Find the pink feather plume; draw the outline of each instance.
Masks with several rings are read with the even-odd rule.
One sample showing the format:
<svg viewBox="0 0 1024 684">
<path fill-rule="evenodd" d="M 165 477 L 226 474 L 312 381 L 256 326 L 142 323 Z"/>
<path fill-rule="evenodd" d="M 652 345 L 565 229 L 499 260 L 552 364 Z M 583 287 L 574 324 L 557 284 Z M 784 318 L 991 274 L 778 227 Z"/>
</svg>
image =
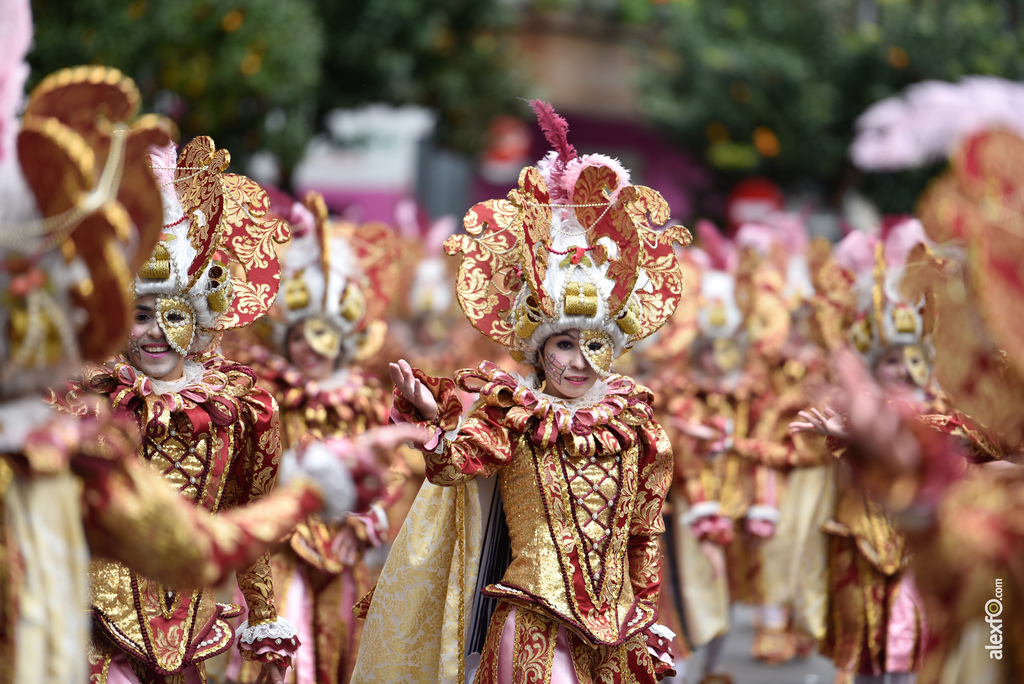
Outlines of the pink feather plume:
<svg viewBox="0 0 1024 684">
<path fill-rule="evenodd" d="M 0 0 L 0 52 L 0 162 L 13 150 L 13 142 L 19 111 L 24 95 L 24 84 L 30 72 L 25 59 L 32 43 L 33 31 L 32 15 L 29 0 Z"/>
<path fill-rule="evenodd" d="M 548 143 L 557 154 L 563 166 L 578 156 L 574 147 L 567 141 L 568 125 L 565 119 L 556 113 L 549 103 L 539 100 L 532 100 L 530 103 L 538 119 L 539 124 Z"/>
<path fill-rule="evenodd" d="M 868 170 L 891 171 L 914 167 L 947 156 L 962 139 L 987 128 L 1002 127 L 1024 136 L 1024 84 L 993 77 L 971 76 L 956 84 L 938 81 L 926 81 L 913 85 L 901 94 L 878 102 L 865 111 L 858 120 L 856 137 L 849 150 L 855 166 Z"/>
</svg>

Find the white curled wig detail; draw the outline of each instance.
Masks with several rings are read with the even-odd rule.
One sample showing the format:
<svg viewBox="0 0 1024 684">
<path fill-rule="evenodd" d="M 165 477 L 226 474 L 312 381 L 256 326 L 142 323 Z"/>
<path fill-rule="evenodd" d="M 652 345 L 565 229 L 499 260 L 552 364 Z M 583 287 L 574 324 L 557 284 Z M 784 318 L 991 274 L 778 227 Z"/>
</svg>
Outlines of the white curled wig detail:
<svg viewBox="0 0 1024 684">
<path fill-rule="evenodd" d="M 700 289 L 702 304 L 697 316 L 697 324 L 702 335 L 710 339 L 732 338 L 737 334 L 743 322 L 743 316 L 736 302 L 736 281 L 733 275 L 723 271 L 707 269 L 701 272 Z"/>
<path fill-rule="evenodd" d="M 293 240 L 291 246 L 282 259 L 282 280 L 281 293 L 276 304 L 275 340 L 280 350 L 285 350 L 287 333 L 295 326 L 315 316 L 326 321 L 340 334 L 341 344 L 338 360 L 343 363 L 353 361 L 365 333 L 359 330 L 364 315 L 354 316 L 345 310 L 347 303 L 351 304 L 350 297 L 361 298 L 367 296 L 361 285 L 362 275 L 358 259 L 345 239 L 337 236 L 329 238 L 330 267 L 328 273 L 324 273 L 316 231 L 310 231 Z"/>
<path fill-rule="evenodd" d="M 549 319 L 544 319 L 524 344 L 523 351 L 526 364 L 535 365 L 544 342 L 553 335 L 572 329 L 587 330 L 599 330 L 608 334 L 614 345 L 613 357 L 618 358 L 632 341 L 614 320 L 609 319 L 607 302 L 615 283 L 607 277 L 609 262 L 596 267 L 587 255 L 579 264 L 562 265 L 577 248 L 588 250 L 592 248 L 587 242 L 584 229 L 576 219 L 571 209 L 554 207 L 552 213 L 551 250 L 547 257 L 547 269 L 544 286 L 547 292 L 552 293 L 556 302 L 556 315 Z M 573 282 L 592 283 L 597 288 L 597 312 L 592 316 L 565 313 L 565 293 L 567 285 Z M 599 241 L 613 259 L 617 255 L 617 246 L 610 240 L 604 238 Z M 520 293 L 513 311 L 519 308 L 530 294 L 527 287 Z M 636 289 L 642 289 L 644 278 L 638 278 Z"/>
<path fill-rule="evenodd" d="M 173 171 L 166 172 L 175 165 L 175 152 L 172 145 L 168 148 L 151 148 L 155 176 L 160 180 L 165 222 L 164 237 L 159 244 L 166 248 L 169 264 L 169 277 L 162 279 L 141 277 L 148 271 L 144 268 L 134 280 L 134 290 L 136 298 L 152 295 L 180 296 L 186 299 L 196 318 L 196 333 L 188 353 L 200 352 L 212 343 L 214 336 L 213 330 L 221 315 L 210 309 L 207 296 L 217 285 L 209 276 L 216 262 L 211 261 L 190 289 L 186 290 L 188 283 L 188 269 L 197 253 L 189 241 L 190 225 L 203 226 L 207 218 L 197 211 L 193 216 L 186 217 L 174 188 Z M 161 178 L 161 171 L 166 179 Z"/>
</svg>

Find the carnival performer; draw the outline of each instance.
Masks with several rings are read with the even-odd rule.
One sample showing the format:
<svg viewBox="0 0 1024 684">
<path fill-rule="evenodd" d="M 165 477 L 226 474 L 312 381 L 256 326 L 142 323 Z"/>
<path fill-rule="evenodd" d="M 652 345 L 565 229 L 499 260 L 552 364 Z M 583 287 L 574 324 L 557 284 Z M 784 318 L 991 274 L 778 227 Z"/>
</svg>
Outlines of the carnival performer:
<svg viewBox="0 0 1024 684">
<path fill-rule="evenodd" d="M 357 225 L 330 221 L 322 195 L 310 192 L 303 203 L 289 206 L 293 239 L 282 259 L 282 293 L 270 315 L 278 354 L 260 345 L 240 351 L 280 406 L 283 445 L 287 448 L 303 440 L 362 435 L 378 443 L 396 428 L 387 426 L 390 398 L 376 378 L 362 371 L 358 364 L 378 352 L 388 328 L 383 319 L 399 275 L 393 230 L 380 222 Z M 383 545 L 390 529 L 386 509 L 400 490 L 406 469 L 403 461 L 390 451 L 385 477 L 363 481 L 355 510 L 343 520 L 327 523 L 318 516 L 307 517 L 293 532 L 286 547 L 274 554 L 272 562 L 279 612 L 297 629 L 300 640 L 307 645 L 295 658 L 294 680 L 300 684 L 349 682 L 357 651 L 362 623 L 356 619 L 351 608 L 370 589 L 364 557 L 366 550 Z M 247 664 L 235 653 L 227 675 L 236 681 L 252 681 L 258 673 L 255 662 Z"/>
<path fill-rule="evenodd" d="M 909 569 L 910 555 L 905 538 L 879 502 L 864 495 L 863 490 L 852 482 L 848 471 L 840 475 L 836 517 L 822 527 L 829 536 L 830 599 L 828 629 L 821 649 L 833 662 L 847 680 L 860 683 L 875 682 L 888 675 L 889 681 L 911 682 L 920 666 L 926 628 L 920 599 Z M 932 382 L 930 342 L 926 336 L 923 300 L 909 300 L 900 293 L 899 285 L 910 249 L 925 238 L 920 222 L 907 220 L 892 226 L 880 239 L 856 231 L 839 243 L 819 280 L 831 282 L 831 289 L 824 288 L 816 305 L 825 342 L 834 350 L 850 345 L 881 385 L 913 395 L 919 414 L 941 414 L 947 411 Z M 790 427 L 794 431 L 816 432 L 828 436 L 830 451 L 841 457 L 846 447 L 843 418 L 833 409 L 803 411 Z"/>
<path fill-rule="evenodd" d="M 948 156 L 951 166 L 929 184 L 916 209 L 934 247 L 913 251 L 902 286 L 910 295 L 924 297 L 935 353 L 933 373 L 956 410 L 945 415 L 922 415 L 903 397 L 876 383 L 850 358 L 838 362 L 846 403 L 841 407 L 850 444 L 848 451 L 864 485 L 888 507 L 900 526 L 913 553 L 912 564 L 928 620 L 930 638 L 921 673 L 922 683 L 962 681 L 1017 682 L 1024 672 L 1024 628 L 1012 616 L 1022 611 L 1021 547 L 1020 521 L 1024 503 L 1024 480 L 1021 467 L 1024 439 L 1024 378 L 1020 347 L 1019 310 L 1023 293 L 1015 269 L 1022 255 L 1020 181 L 1024 128 L 1024 88 L 1017 82 L 975 75 L 956 84 L 927 81 L 872 106 L 858 121 L 859 132 L 850 153 L 857 165 L 866 170 L 902 170 Z"/>
<path fill-rule="evenodd" d="M 760 546 L 773 535 L 778 517 L 778 472 L 762 463 L 765 449 L 759 427 L 760 412 L 770 394 L 769 376 L 763 359 L 786 340 L 789 318 L 778 292 L 751 281 L 754 272 L 739 275 L 739 251 L 707 221 L 697 225 L 704 249 L 688 250 L 683 266 L 688 278 L 700 282 L 700 292 L 670 323 L 658 344 L 661 361 L 678 372 L 662 375 L 658 387 L 670 427 L 676 463 L 673 502 L 677 561 L 684 615 L 692 643 L 706 647 L 704 682 L 729 682 L 731 677 L 720 670 L 720 660 L 731 624 L 730 605 L 737 601 L 761 605 L 765 598 Z M 739 304 L 740 289 L 748 295 L 743 309 Z"/>
<path fill-rule="evenodd" d="M 134 312 L 125 352 L 105 364 L 88 366 L 65 400 L 73 409 L 94 394 L 106 398 L 116 413 L 134 418 L 144 435 L 138 456 L 160 471 L 168 482 L 197 507 L 212 512 L 248 504 L 271 492 L 281 456 L 276 402 L 256 384 L 252 371 L 208 351 L 221 331 L 250 323 L 264 314 L 273 302 L 279 273 L 273 243 L 287 239 L 287 226 L 277 221 L 259 221 L 266 212 L 266 194 L 248 178 L 224 173 L 230 157 L 207 137 L 194 138 L 177 156 L 173 145 L 153 150 L 152 165 L 163 199 L 163 235 L 136 278 Z M 228 649 L 236 637 L 227 620 L 237 614 L 236 608 L 217 603 L 211 588 L 180 591 L 135 572 L 117 562 L 97 559 L 92 562 L 92 610 L 95 626 L 89 665 L 97 681 L 156 681 L 174 675 L 185 681 L 202 681 L 203 661 Z M 249 608 L 249 620 L 239 629 L 238 646 L 247 658 L 260 661 L 272 681 L 279 681 L 299 645 L 293 626 L 276 615 L 268 555 L 264 555 L 237 576 Z M 241 271 L 232 276 L 229 264 L 213 257 L 234 261 Z"/>
<path fill-rule="evenodd" d="M 773 534 L 756 548 L 761 558 L 763 602 L 758 608 L 757 629 L 751 655 L 772 665 L 810 653 L 824 635 L 827 600 L 827 543 L 819 528 L 834 512 L 833 460 L 819 435 L 789 432 L 789 423 L 823 394 L 827 384 L 826 360 L 820 346 L 815 343 L 809 315 L 814 289 L 810 276 L 810 263 L 818 264 L 830 253 L 830 245 L 823 241 L 809 242 L 804 220 L 797 214 L 776 212 L 739 227 L 735 240 L 741 251 L 739 277 L 747 293 L 757 293 L 750 325 L 757 339 L 758 363 L 767 375 L 767 390 L 753 402 L 751 436 L 757 440 L 741 445 L 740 453 L 774 472 L 778 517 Z"/>
<path fill-rule="evenodd" d="M 137 430 L 133 422 L 111 417 L 101 405 L 89 405 L 81 419 L 56 413 L 41 400 L 46 390 L 74 372 L 83 359 L 105 358 L 126 334 L 131 307 L 130 278 L 157 240 L 163 223 L 160 194 L 149 167 L 148 144 L 169 142 L 169 122 L 155 115 L 135 119 L 139 94 L 133 83 L 116 70 L 94 67 L 63 70 L 43 80 L 28 99 L 21 122 L 16 117 L 26 70 L 22 61 L 31 41 L 32 27 L 28 2 L 4 0 L 5 42 L 15 62 L 0 64 L 0 184 L 0 287 L 6 303 L 0 314 L 0 466 L 3 476 L 2 559 L 0 651 L 7 665 L 0 672 L 0 682 L 83 682 L 88 676 L 88 555 L 113 559 L 168 585 L 191 588 L 217 582 L 225 573 L 250 563 L 307 513 L 318 509 L 326 492 L 344 511 L 354 502 L 352 477 L 334 454 L 302 458 L 297 470 L 308 476 L 270 500 L 214 518 L 180 497 L 158 473 L 136 458 Z M 94 163 L 100 152 L 106 157 L 102 165 Z M 132 181 L 117 183 L 122 174 Z"/>
<path fill-rule="evenodd" d="M 652 682 L 671 671 L 672 663 L 661 659 L 669 636 L 657 624 L 662 506 L 671 478 L 671 450 L 663 430 L 653 421 L 650 391 L 613 372 L 610 364 L 629 344 L 656 331 L 674 311 L 683 289 L 672 243 L 690 241 L 685 229 L 651 230 L 668 219 L 667 205 L 653 189 L 629 185 L 628 174 L 616 160 L 600 155 L 578 156 L 566 139 L 567 123 L 544 102 L 533 104 L 553 151 L 535 167 L 525 168 L 509 200 L 494 200 L 473 206 L 464 221 L 469 234 L 450 238 L 446 249 L 464 254 L 456 290 L 464 310 L 476 328 L 508 348 L 514 359 L 537 370 L 527 378 L 506 371 L 491 362 L 457 373 L 455 381 L 430 377 L 400 361 L 390 368 L 396 384 L 393 418 L 431 426 L 435 435 L 423 445 L 428 479 L 390 554 L 371 601 L 354 681 L 461 681 L 480 532 L 471 528 L 480 506 L 472 498 L 474 477 L 497 475 L 508 529 L 510 564 L 480 597 L 496 599 L 474 680 L 481 683 L 528 676 L 551 682 Z M 455 387 L 481 395 L 464 419 Z M 428 543 L 433 552 L 428 559 L 418 550 Z"/>
</svg>

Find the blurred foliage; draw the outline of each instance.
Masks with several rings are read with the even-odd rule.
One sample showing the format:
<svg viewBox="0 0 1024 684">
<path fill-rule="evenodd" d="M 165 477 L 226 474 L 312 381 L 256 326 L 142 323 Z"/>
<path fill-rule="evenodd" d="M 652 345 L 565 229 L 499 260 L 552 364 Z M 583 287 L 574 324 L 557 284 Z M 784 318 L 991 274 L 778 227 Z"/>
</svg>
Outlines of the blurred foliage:
<svg viewBox="0 0 1024 684">
<path fill-rule="evenodd" d="M 856 183 L 887 212 L 909 212 L 927 174 L 916 172 L 866 177 L 853 171 L 846 158 L 857 116 L 873 103 L 923 79 L 955 80 L 967 74 L 991 74 L 1019 80 L 1024 74 L 1024 35 L 1020 24 L 1024 3 L 1019 0 L 789 0 L 780 3 L 757 0 L 670 0 L 652 8 L 654 26 L 659 27 L 660 45 L 650 52 L 644 86 L 649 116 L 676 140 L 702 155 L 728 179 L 757 172 L 784 182 L 814 177 L 835 194 Z"/>
<path fill-rule="evenodd" d="M 218 145 L 231 151 L 238 163 L 255 150 L 268 146 L 288 165 L 294 163 L 312 132 L 313 101 L 321 81 L 318 65 L 324 48 L 323 31 L 311 3 L 306 0 L 55 0 L 32 0 L 36 29 L 34 50 L 30 55 L 33 83 L 59 68 L 89 63 L 117 67 L 135 79 L 142 93 L 144 110 L 166 113 L 179 124 L 182 143 L 197 135 L 210 135 Z"/>
<path fill-rule="evenodd" d="M 484 147 L 486 130 L 496 115 L 520 111 L 515 98 L 523 92 L 509 44 L 509 36 L 518 16 L 507 0 L 348 0 L 313 0 L 327 30 L 329 44 L 323 60 L 324 85 L 317 105 L 321 113 L 336 107 L 350 107 L 377 100 L 397 104 L 414 103 L 435 109 L 439 114 L 437 140 L 443 146 L 467 154 L 475 154 Z"/>
<path fill-rule="evenodd" d="M 203 133 L 234 154 L 236 163 L 263 147 L 276 153 L 287 176 L 325 112 L 336 107 L 353 107 L 372 102 L 415 103 L 439 112 L 438 140 L 443 146 L 473 154 L 483 147 L 486 129 L 495 115 L 514 110 L 515 97 L 521 91 L 511 66 L 507 37 L 517 15 L 503 0 L 218 0 L 32 0 L 36 27 L 35 47 L 30 57 L 34 82 L 60 68 L 87 63 L 115 66 L 134 78 L 142 91 L 144 109 L 169 114 L 179 125 L 183 142 Z"/>
</svg>

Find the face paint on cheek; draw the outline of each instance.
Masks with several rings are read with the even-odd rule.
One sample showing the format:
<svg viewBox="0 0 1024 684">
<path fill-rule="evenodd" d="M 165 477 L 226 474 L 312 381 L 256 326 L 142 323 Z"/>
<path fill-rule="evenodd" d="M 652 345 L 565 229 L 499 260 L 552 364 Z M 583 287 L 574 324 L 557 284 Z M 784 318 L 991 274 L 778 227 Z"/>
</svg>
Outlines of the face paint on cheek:
<svg viewBox="0 0 1024 684">
<path fill-rule="evenodd" d="M 547 376 L 557 383 L 561 381 L 567 368 L 567 366 L 560 363 L 552 352 L 544 358 L 544 368 Z"/>
<path fill-rule="evenodd" d="M 128 350 L 129 354 L 137 358 L 141 356 L 141 352 L 138 341 L 134 337 L 130 339 L 128 345 Z"/>
</svg>

